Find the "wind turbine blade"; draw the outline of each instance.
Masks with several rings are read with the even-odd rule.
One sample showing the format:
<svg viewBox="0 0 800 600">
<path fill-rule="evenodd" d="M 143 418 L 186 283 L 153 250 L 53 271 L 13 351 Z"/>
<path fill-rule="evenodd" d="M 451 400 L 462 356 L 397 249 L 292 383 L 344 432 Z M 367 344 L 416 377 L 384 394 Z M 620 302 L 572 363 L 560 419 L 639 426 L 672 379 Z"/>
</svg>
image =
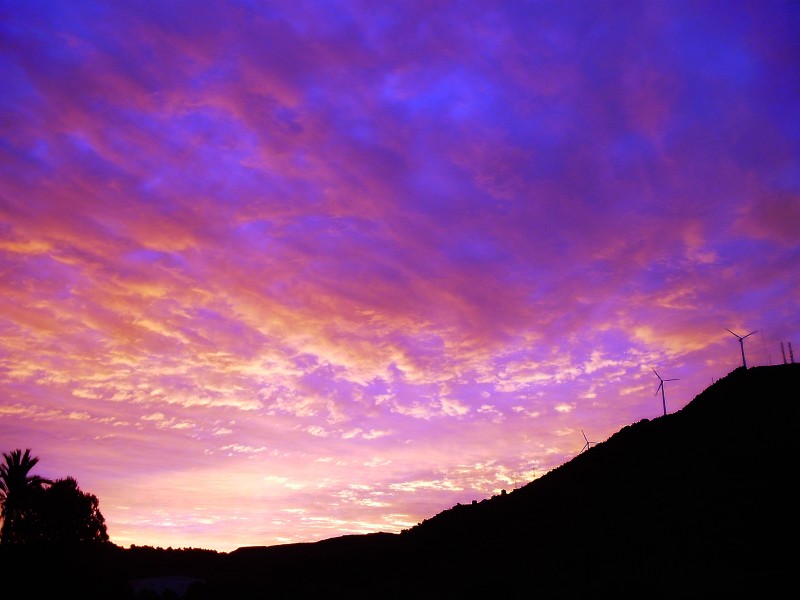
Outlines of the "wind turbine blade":
<svg viewBox="0 0 800 600">
<path fill-rule="evenodd" d="M 736 337 L 741 339 L 741 337 L 740 336 L 729 329 L 725 329 Z"/>
<path fill-rule="evenodd" d="M 660 375 L 659 375 L 655 369 L 651 367 L 651 368 L 658 378 L 661 379 Z"/>
<path fill-rule="evenodd" d="M 582 434 L 584 438 L 588 445 L 589 442 L 588 439 L 585 434 L 583 430 L 581 429 Z"/>
<path fill-rule="evenodd" d="M 662 381 L 676 381 L 680 379 L 676 378 L 673 378 L 671 379 L 666 379 Z"/>
<path fill-rule="evenodd" d="M 744 336 L 742 339 L 744 339 L 755 333 L 757 333 L 757 331 L 754 331 Z"/>
<path fill-rule="evenodd" d="M 658 393 L 661 389 L 663 385 L 663 381 L 662 381 L 657 388 L 654 395 L 657 395 Z"/>
</svg>

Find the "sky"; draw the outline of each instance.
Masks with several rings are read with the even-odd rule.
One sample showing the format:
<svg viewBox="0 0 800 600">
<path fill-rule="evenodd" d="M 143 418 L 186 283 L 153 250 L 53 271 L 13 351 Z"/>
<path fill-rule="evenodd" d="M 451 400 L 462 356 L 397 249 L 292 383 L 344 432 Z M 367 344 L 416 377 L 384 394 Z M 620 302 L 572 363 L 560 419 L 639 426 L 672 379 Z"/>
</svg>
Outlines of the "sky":
<svg viewBox="0 0 800 600">
<path fill-rule="evenodd" d="M 588 440 L 600 443 L 628 424 L 664 415 L 658 376 L 665 379 L 666 412 L 678 411 L 715 380 L 742 365 L 741 336 L 748 366 L 780 364 L 800 340 L 800 6 L 797 2 L 563 1 L 399 2 L 0 1 L 0 451 L 29 448 L 40 460 L 32 475 L 75 478 L 83 491 L 96 495 L 113 543 L 230 551 L 238 547 L 312 541 L 353 533 L 398 532 L 455 505 L 514 490 L 575 457 Z"/>
</svg>

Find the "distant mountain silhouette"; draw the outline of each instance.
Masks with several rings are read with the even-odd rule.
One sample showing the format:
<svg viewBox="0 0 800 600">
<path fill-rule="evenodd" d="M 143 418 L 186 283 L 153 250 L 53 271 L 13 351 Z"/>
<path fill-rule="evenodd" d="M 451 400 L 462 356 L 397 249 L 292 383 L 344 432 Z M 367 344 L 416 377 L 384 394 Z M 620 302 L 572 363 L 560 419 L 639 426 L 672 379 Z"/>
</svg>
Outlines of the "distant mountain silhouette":
<svg viewBox="0 0 800 600">
<path fill-rule="evenodd" d="M 778 597 L 796 586 L 797 534 L 798 411 L 800 404 L 800 364 L 737 369 L 705 390 L 679 412 L 632 424 L 522 488 L 468 505 L 457 505 L 400 534 L 348 535 L 314 543 L 242 548 L 228 554 L 197 550 L 117 549 L 87 557 L 73 552 L 66 560 L 53 549 L 45 558 L 0 547 L 1 564 L 19 574 L 26 559 L 43 561 L 70 581 L 84 581 L 76 590 L 85 597 L 114 597 L 133 580 L 163 576 L 192 577 L 203 581 L 190 586 L 184 598 L 496 598 L 516 596 L 543 598 L 623 597 L 628 598 L 743 598 Z"/>
</svg>

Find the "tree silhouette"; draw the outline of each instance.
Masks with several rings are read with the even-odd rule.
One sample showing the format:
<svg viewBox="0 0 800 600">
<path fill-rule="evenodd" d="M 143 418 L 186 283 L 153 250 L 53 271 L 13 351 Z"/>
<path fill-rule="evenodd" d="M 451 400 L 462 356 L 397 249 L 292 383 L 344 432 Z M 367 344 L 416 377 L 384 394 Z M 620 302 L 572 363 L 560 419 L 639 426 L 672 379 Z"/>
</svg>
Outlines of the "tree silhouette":
<svg viewBox="0 0 800 600">
<path fill-rule="evenodd" d="M 36 535 L 38 516 L 35 509 L 38 499 L 50 481 L 37 475 L 28 475 L 39 460 L 37 456 L 32 458 L 30 449 L 26 449 L 24 453 L 19 448 L 8 453 L 3 453 L 4 463 L 0 464 L 0 512 L 3 522 L 0 532 L 0 541 L 4 543 L 19 543 L 29 540 Z"/>
<path fill-rule="evenodd" d="M 0 536 L 0 542 L 7 544 L 20 544 L 43 543 L 50 544 L 109 543 L 104 516 L 99 512 L 99 502 L 96 496 L 81 491 L 75 478 L 69 477 L 52 481 L 29 473 L 40 459 L 31 456 L 29 448 L 24 453 L 19 449 L 3 454 L 5 462 L 0 465 L 0 516 L 3 520 Z"/>
<path fill-rule="evenodd" d="M 57 480 L 41 494 L 38 509 L 40 521 L 40 541 L 50 543 L 67 544 L 91 542 L 105 543 L 109 541 L 104 517 L 99 510 L 99 501 L 95 495 L 82 492 L 74 478 L 68 477 Z"/>
</svg>

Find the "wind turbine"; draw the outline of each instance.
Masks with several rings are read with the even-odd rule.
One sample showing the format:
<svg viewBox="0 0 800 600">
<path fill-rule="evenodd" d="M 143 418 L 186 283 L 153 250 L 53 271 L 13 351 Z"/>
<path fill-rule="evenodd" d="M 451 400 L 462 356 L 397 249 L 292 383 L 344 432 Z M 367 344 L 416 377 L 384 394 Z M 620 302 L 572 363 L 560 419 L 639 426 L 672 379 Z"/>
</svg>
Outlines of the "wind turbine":
<svg viewBox="0 0 800 600">
<path fill-rule="evenodd" d="M 758 331 L 754 331 L 744 336 L 740 336 L 729 329 L 726 328 L 727 331 L 739 339 L 740 344 L 743 363 L 745 370 L 747 367 L 744 350 L 743 343 L 744 339 L 757 332 Z"/>
<path fill-rule="evenodd" d="M 582 434 L 586 442 L 580 453 L 582 453 L 590 448 L 590 446 L 594 444 L 596 446 L 597 442 L 590 442 L 586 436 L 583 430 L 581 429 Z"/>
<path fill-rule="evenodd" d="M 667 413 L 666 407 L 664 386 L 664 382 L 669 381 L 675 381 L 679 379 L 675 378 L 669 379 L 664 379 L 656 372 L 654 368 L 651 367 L 654 372 L 658 378 L 660 382 L 658 387 L 655 393 L 657 395 L 660 389 L 661 390 L 663 409 L 665 417 Z"/>
</svg>

